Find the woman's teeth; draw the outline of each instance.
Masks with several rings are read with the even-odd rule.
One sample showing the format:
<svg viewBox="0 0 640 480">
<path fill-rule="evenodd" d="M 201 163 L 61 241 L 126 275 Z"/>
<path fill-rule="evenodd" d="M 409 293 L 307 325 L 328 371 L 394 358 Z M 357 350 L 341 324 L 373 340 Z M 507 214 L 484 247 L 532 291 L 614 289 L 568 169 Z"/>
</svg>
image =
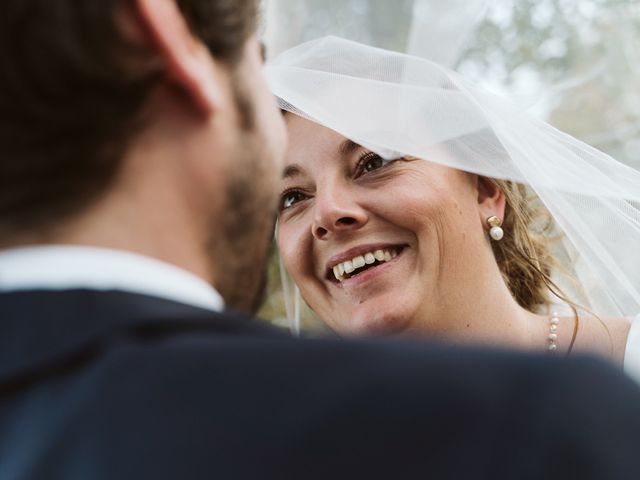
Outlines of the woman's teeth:
<svg viewBox="0 0 640 480">
<path fill-rule="evenodd" d="M 389 261 L 398 256 L 398 251 L 394 249 L 388 249 L 386 250 L 377 250 L 355 257 L 350 260 L 341 263 L 333 267 L 333 273 L 336 279 L 340 282 L 353 276 L 354 272 L 359 273 L 358 270 L 368 265 L 372 265 L 377 262 L 381 263 Z"/>
</svg>

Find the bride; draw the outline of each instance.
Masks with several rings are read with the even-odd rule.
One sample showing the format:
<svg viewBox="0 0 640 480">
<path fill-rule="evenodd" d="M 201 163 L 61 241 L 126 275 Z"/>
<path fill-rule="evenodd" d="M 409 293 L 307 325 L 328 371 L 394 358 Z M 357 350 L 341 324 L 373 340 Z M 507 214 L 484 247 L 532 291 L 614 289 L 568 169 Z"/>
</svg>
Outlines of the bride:
<svg viewBox="0 0 640 480">
<path fill-rule="evenodd" d="M 640 173 L 535 119 L 465 81 L 457 74 L 427 60 L 366 46 L 332 36 L 298 46 L 282 54 L 268 68 L 268 74 L 285 116 L 291 140 L 283 178 L 277 236 L 281 259 L 308 305 L 333 329 L 343 335 L 417 335 L 566 354 L 577 351 L 595 352 L 625 366 L 633 375 L 640 372 L 640 330 L 630 319 L 640 311 Z"/>
</svg>

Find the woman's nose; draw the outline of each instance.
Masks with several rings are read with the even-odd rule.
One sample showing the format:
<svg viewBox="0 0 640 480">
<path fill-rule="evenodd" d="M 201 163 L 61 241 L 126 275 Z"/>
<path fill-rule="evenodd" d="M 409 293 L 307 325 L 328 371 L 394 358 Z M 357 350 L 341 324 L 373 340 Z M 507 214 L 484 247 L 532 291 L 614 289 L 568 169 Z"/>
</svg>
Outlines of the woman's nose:
<svg viewBox="0 0 640 480">
<path fill-rule="evenodd" d="M 312 225 L 312 235 L 319 240 L 327 240 L 333 235 L 355 230 L 360 228 L 365 225 L 368 219 L 367 212 L 361 207 L 347 187 L 334 186 L 325 188 L 323 192 L 317 191 L 315 197 L 315 207 L 314 217 Z"/>
</svg>

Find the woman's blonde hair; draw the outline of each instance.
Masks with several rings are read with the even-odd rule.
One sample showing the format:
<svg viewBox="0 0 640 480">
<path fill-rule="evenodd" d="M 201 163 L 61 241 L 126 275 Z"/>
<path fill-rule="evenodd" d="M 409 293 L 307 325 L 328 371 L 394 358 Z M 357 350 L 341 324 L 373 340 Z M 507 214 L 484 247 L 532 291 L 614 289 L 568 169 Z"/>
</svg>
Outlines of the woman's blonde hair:
<svg viewBox="0 0 640 480">
<path fill-rule="evenodd" d="M 560 237 L 554 226 L 553 218 L 537 196 L 525 185 L 510 181 L 493 179 L 498 188 L 504 193 L 506 202 L 502 227 L 505 235 L 500 242 L 491 242 L 493 252 L 504 280 L 516 301 L 524 308 L 534 313 L 544 313 L 540 311 L 551 305 L 553 297 L 567 304 L 572 310 L 575 323 L 568 354 L 571 353 L 577 334 L 580 322 L 578 311 L 581 310 L 597 319 L 603 326 L 611 342 L 611 334 L 608 327 L 597 314 L 571 300 L 551 278 L 552 271 L 564 273 L 569 281 L 575 281 L 570 272 L 562 271 L 561 265 L 555 260 L 553 245 Z"/>
<path fill-rule="evenodd" d="M 554 265 L 552 252 L 553 236 L 553 221 L 551 215 L 527 186 L 515 182 L 493 179 L 497 186 L 504 194 L 506 202 L 502 227 L 504 231 L 504 238 L 498 242 L 491 242 L 494 254 L 504 279 L 514 298 L 523 308 L 536 313 L 542 307 L 550 304 L 550 292 L 557 296 L 565 297 L 560 290 L 551 280 L 552 269 Z"/>
</svg>

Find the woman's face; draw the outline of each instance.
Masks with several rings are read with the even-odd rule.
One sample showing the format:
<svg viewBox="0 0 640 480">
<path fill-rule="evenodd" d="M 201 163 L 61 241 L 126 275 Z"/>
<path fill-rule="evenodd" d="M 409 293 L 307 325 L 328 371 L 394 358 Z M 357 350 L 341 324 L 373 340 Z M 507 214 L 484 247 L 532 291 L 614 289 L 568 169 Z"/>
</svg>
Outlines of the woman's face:
<svg viewBox="0 0 640 480">
<path fill-rule="evenodd" d="M 278 244 L 285 264 L 308 304 L 333 329 L 344 334 L 390 334 L 424 328 L 431 318 L 444 315 L 461 301 L 462 287 L 474 273 L 480 252 L 490 251 L 482 226 L 483 208 L 479 177 L 419 159 L 407 158 L 387 161 L 330 130 L 293 114 L 286 114 L 286 121 L 290 136 L 289 150 L 286 156 L 278 226 Z"/>
</svg>

